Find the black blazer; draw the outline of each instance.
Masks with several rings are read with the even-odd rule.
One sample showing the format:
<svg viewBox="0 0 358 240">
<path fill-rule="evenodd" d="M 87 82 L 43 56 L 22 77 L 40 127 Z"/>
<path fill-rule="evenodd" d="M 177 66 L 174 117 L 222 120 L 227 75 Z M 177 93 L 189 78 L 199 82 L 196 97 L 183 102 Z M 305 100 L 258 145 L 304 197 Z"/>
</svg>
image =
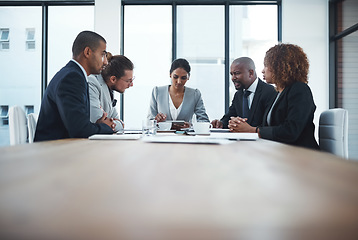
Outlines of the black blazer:
<svg viewBox="0 0 358 240">
<path fill-rule="evenodd" d="M 262 121 L 265 110 L 270 104 L 272 99 L 274 99 L 277 94 L 273 86 L 269 85 L 262 81 L 263 80 L 258 79 L 258 83 L 250 110 L 249 115 L 247 122 L 252 126 L 258 126 L 262 124 Z M 232 116 L 233 117 L 242 116 L 242 107 L 243 91 L 239 89 L 235 94 L 228 112 L 224 115 L 220 121 L 223 123 L 223 128 L 228 128 L 228 122 Z"/>
<path fill-rule="evenodd" d="M 56 74 L 50 82 L 45 92 L 41 105 L 41 107 L 37 123 L 34 141 L 39 141 L 60 139 L 69 138 L 86 138 L 97 133 L 113 133 L 112 129 L 107 124 L 96 124 L 90 122 L 90 106 L 88 88 L 88 84 L 83 72 L 75 62 L 71 61 Z"/>
<path fill-rule="evenodd" d="M 281 93 L 276 103 L 273 107 L 271 115 L 271 126 L 268 126 L 267 121 L 267 115 L 272 105 L 274 100 L 271 102 L 270 106 L 265 113 L 263 123 L 263 127 L 260 127 L 260 134 L 262 138 L 299 146 L 315 149 L 319 149 L 319 147 L 314 136 L 315 127 L 313 122 L 314 114 L 316 108 L 310 88 L 307 84 L 300 82 L 296 82 L 290 86 L 285 88 Z"/>
</svg>

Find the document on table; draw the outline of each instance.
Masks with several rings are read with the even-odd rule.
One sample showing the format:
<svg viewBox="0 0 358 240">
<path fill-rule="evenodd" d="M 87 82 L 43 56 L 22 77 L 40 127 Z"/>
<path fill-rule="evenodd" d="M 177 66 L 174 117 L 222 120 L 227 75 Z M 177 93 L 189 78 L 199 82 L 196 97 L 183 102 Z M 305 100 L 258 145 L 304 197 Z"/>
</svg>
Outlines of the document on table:
<svg viewBox="0 0 358 240">
<path fill-rule="evenodd" d="M 90 140 L 136 140 L 140 138 L 141 138 L 141 134 L 96 134 L 89 137 Z"/>
<path fill-rule="evenodd" d="M 256 140 L 259 138 L 257 133 L 241 133 L 225 132 L 227 133 L 219 132 L 213 132 L 210 134 L 210 138 L 228 139 L 233 140 Z"/>
<path fill-rule="evenodd" d="M 227 139 L 211 138 L 208 136 L 195 136 L 175 135 L 161 135 L 163 136 L 158 135 L 156 136 L 144 136 L 141 140 L 145 142 L 164 143 L 180 143 L 201 144 L 228 144 L 234 142 Z"/>
</svg>

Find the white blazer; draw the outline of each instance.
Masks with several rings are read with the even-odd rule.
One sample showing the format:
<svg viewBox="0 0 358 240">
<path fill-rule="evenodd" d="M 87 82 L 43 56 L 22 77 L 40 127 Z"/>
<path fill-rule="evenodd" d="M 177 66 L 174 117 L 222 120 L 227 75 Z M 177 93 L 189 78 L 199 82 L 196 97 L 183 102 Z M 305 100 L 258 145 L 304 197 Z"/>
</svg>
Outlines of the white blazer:
<svg viewBox="0 0 358 240">
<path fill-rule="evenodd" d="M 119 115 L 115 107 L 112 106 L 112 102 L 109 89 L 102 76 L 100 75 L 92 75 L 88 76 L 89 91 L 90 103 L 90 121 L 94 123 L 103 116 L 103 110 L 108 114 L 107 117 L 110 118 L 114 118 L 119 119 Z M 116 125 L 115 132 L 123 129 L 122 125 L 119 121 L 115 121 Z"/>
<path fill-rule="evenodd" d="M 200 90 L 187 87 L 183 87 L 185 88 L 181 111 L 178 115 L 177 120 L 183 120 L 187 122 L 192 122 L 192 118 L 195 112 L 197 121 L 210 122 L 206 112 L 203 101 L 201 97 Z M 170 112 L 169 101 L 169 85 L 165 85 L 167 86 L 154 87 L 152 93 L 149 112 L 147 118 L 153 120 L 158 113 L 163 113 L 167 115 L 167 120 L 173 120 Z"/>
</svg>

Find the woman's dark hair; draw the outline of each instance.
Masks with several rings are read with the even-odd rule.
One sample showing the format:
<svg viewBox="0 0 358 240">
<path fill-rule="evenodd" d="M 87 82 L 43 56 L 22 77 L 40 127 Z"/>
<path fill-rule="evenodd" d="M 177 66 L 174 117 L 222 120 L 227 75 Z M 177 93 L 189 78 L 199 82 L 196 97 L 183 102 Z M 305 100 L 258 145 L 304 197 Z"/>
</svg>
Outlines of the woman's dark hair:
<svg viewBox="0 0 358 240">
<path fill-rule="evenodd" d="M 190 75 L 191 68 L 188 61 L 185 59 L 180 58 L 175 60 L 174 60 L 171 65 L 170 71 L 170 75 L 175 69 L 179 68 L 182 68 Z"/>
<path fill-rule="evenodd" d="M 102 70 L 101 74 L 104 80 L 108 81 L 111 76 L 115 76 L 116 78 L 120 78 L 124 76 L 125 74 L 125 70 L 133 70 L 134 66 L 132 62 L 126 57 L 122 55 L 114 55 L 114 56 L 110 53 L 108 51 L 107 55 L 108 65 Z"/>
<path fill-rule="evenodd" d="M 264 65 L 268 67 L 272 73 L 272 79 L 276 86 L 280 88 L 284 88 L 290 85 L 295 82 L 301 82 L 308 83 L 309 62 L 307 57 L 302 48 L 296 45 L 290 44 L 286 44 L 282 43 L 270 48 L 266 53 L 264 60 Z"/>
</svg>

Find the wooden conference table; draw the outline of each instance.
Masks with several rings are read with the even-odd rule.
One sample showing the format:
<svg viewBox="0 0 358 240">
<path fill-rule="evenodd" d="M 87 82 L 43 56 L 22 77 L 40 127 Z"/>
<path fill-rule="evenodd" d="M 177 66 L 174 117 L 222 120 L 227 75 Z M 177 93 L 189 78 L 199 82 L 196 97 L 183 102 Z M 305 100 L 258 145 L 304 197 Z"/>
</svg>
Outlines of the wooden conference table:
<svg viewBox="0 0 358 240">
<path fill-rule="evenodd" d="M 225 145 L 147 143 L 140 140 L 106 140 L 70 139 L 0 148 L 0 239 L 192 239 L 358 239 L 358 164 L 329 154 L 290 146 L 260 139 L 256 141 L 239 141 Z"/>
</svg>

